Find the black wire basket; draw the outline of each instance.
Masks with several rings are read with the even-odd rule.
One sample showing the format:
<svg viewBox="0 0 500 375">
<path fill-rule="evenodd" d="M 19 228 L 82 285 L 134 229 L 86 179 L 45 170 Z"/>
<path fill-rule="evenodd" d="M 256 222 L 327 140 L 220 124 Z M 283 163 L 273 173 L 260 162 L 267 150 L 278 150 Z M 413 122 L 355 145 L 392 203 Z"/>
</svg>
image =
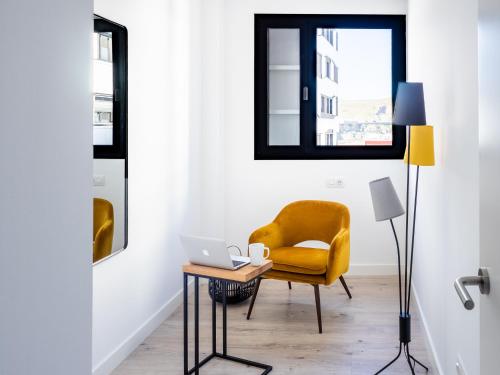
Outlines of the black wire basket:
<svg viewBox="0 0 500 375">
<path fill-rule="evenodd" d="M 227 304 L 235 304 L 240 303 L 252 296 L 255 288 L 256 281 L 255 280 L 245 283 L 227 282 L 227 289 L 226 300 Z M 223 297 L 222 282 L 219 280 L 209 281 L 208 292 L 211 298 L 213 298 L 213 289 L 215 283 L 215 301 L 222 303 Z"/>
<path fill-rule="evenodd" d="M 255 289 L 256 281 L 254 280 L 247 283 L 227 282 L 227 289 L 226 300 L 227 304 L 235 304 L 240 303 L 246 300 L 253 295 L 254 289 Z M 223 300 L 222 282 L 218 280 L 214 280 L 209 282 L 208 288 L 208 292 L 211 298 L 213 298 L 213 289 L 215 286 L 215 300 L 221 304 Z M 240 254 L 242 253 L 240 248 L 234 245 L 228 247 L 228 249 L 232 247 L 237 248 Z"/>
</svg>

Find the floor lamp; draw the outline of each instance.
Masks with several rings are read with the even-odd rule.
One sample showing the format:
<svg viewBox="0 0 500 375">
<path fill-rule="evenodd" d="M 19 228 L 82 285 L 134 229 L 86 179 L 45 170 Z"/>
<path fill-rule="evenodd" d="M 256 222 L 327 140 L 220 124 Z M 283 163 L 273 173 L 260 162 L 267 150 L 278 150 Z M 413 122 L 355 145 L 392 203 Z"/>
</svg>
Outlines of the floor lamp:
<svg viewBox="0 0 500 375">
<path fill-rule="evenodd" d="M 406 193 L 405 251 L 404 283 L 402 286 L 399 245 L 392 221 L 391 222 L 398 249 L 398 256 L 400 295 L 400 314 L 399 318 L 400 342 L 399 352 L 395 358 L 375 374 L 380 374 L 397 360 L 403 350 L 412 374 L 416 374 L 414 369 L 417 363 L 427 371 L 427 367 L 417 360 L 410 354 L 409 343 L 411 339 L 411 326 L 410 303 L 412 277 L 414 254 L 414 240 L 419 166 L 425 164 L 418 164 L 419 158 L 427 159 L 428 155 L 423 155 L 431 149 L 421 142 L 427 139 L 428 131 L 418 131 L 419 128 L 426 124 L 425 104 L 422 83 L 401 82 L 398 86 L 393 119 L 393 126 L 407 126 L 407 148 L 405 157 L 407 161 Z M 417 164 L 417 172 L 413 216 L 411 249 L 409 258 L 409 214 L 410 172 L 410 164 Z M 412 135 L 416 135 L 418 133 L 419 137 L 412 141 Z M 434 160 L 433 147 L 432 145 L 432 166 Z M 432 127 L 425 126 L 426 130 L 430 128 L 432 133 Z M 412 156 L 414 151 L 417 157 Z"/>
</svg>

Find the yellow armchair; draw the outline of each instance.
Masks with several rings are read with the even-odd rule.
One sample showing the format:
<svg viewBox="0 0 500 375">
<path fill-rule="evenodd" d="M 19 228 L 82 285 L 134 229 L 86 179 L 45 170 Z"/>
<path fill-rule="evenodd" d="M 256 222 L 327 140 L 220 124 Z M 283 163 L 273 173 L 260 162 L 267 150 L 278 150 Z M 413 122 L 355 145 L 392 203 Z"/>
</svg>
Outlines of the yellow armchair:
<svg viewBox="0 0 500 375">
<path fill-rule="evenodd" d="M 287 281 L 291 290 L 291 282 L 298 282 L 312 284 L 314 288 L 316 304 L 319 332 L 322 332 L 321 310 L 320 305 L 319 285 L 329 285 L 339 278 L 350 299 L 351 295 L 342 275 L 348 271 L 350 255 L 350 217 L 348 208 L 344 205 L 336 202 L 318 201 L 308 200 L 310 201 L 298 201 L 285 206 L 272 223 L 258 229 L 250 235 L 249 243 L 263 243 L 270 248 L 270 258 L 273 262 L 273 268 L 262 277 L 272 279 Z M 330 244 L 329 250 L 307 247 L 300 247 L 296 245 L 309 240 L 317 240 Z M 250 318 L 261 280 L 258 278 L 246 318 Z"/>
<path fill-rule="evenodd" d="M 114 233 L 114 212 L 112 203 L 104 199 L 98 198 L 94 198 L 93 205 L 93 263 L 111 254 L 112 250 L 113 237 Z"/>
</svg>

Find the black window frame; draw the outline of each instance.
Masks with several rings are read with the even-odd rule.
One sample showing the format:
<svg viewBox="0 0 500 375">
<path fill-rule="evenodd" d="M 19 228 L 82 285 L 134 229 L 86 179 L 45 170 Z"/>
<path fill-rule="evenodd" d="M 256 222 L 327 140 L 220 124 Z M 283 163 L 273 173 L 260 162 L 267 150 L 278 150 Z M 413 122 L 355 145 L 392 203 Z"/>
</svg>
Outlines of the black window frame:
<svg viewBox="0 0 500 375">
<path fill-rule="evenodd" d="M 128 151 L 127 146 L 128 104 L 128 32 L 126 27 L 116 23 L 98 15 L 94 14 L 94 31 L 99 33 L 112 32 L 113 79 L 113 86 L 114 90 L 113 97 L 113 141 L 112 145 L 94 145 L 94 159 L 123 159 L 127 160 Z"/>
<path fill-rule="evenodd" d="M 317 76 L 316 61 L 316 28 L 386 29 L 390 29 L 392 33 L 392 100 L 394 105 L 398 83 L 406 81 L 406 15 L 325 15 L 255 14 L 254 67 L 254 160 L 266 160 L 349 159 L 403 159 L 406 143 L 405 127 L 393 126 L 392 146 L 317 146 L 316 121 L 316 80 Z M 308 86 L 309 92 L 309 100 L 300 102 L 300 146 L 268 146 L 268 28 L 300 28 L 300 44 L 301 88 Z"/>
</svg>

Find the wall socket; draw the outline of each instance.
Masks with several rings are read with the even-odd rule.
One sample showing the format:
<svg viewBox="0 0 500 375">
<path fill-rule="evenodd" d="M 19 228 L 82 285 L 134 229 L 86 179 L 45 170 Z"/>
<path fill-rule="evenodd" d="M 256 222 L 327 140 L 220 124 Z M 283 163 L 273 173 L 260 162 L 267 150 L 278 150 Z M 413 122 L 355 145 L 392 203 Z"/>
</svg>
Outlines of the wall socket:
<svg viewBox="0 0 500 375">
<path fill-rule="evenodd" d="M 334 177 L 330 177 L 327 179 L 326 186 L 329 188 L 334 188 L 338 189 L 340 188 L 344 188 L 345 184 L 344 179 L 342 176 L 332 176 Z"/>
</svg>

